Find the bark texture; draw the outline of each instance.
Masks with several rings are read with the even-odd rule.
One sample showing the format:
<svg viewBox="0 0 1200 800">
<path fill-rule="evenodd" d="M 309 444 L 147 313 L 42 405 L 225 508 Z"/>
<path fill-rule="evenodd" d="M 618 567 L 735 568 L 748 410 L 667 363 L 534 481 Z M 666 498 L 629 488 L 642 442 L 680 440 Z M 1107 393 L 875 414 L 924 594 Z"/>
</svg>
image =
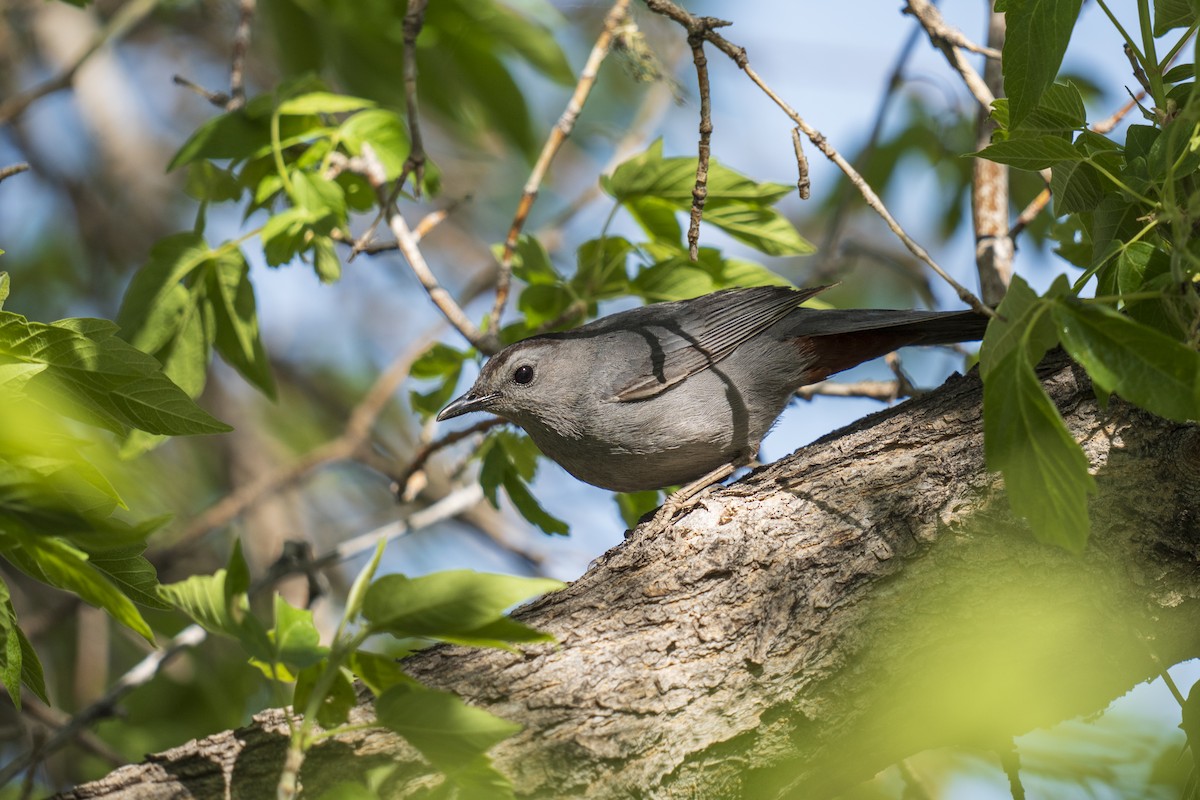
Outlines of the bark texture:
<svg viewBox="0 0 1200 800">
<path fill-rule="evenodd" d="M 493 750 L 494 759 L 524 797 L 826 797 L 846 789 L 907 755 L 946 744 L 1004 748 L 1007 737 L 1098 709 L 1165 666 L 1200 654 L 1197 602 L 1200 587 L 1200 429 L 1154 418 L 1115 399 L 1100 411 L 1085 376 L 1060 357 L 1042 364 L 1041 375 L 1073 434 L 1083 443 L 1100 490 L 1091 503 L 1093 538 L 1081 557 L 1038 544 L 1008 511 L 999 479 L 984 470 L 980 384 L 975 377 L 955 377 L 934 393 L 863 420 L 704 498 L 666 530 L 651 536 L 638 528 L 569 587 L 522 610 L 518 617 L 557 636 L 560 644 L 515 653 L 438 647 L 409 659 L 411 674 L 527 727 Z M 270 797 L 284 750 L 280 711 L 272 711 L 247 729 L 184 745 L 63 795 L 67 798 Z M 360 776 L 374 763 L 398 764 L 388 786 L 397 796 L 421 794 L 439 783 L 407 745 L 382 732 L 347 737 L 314 750 L 301 777 L 313 797 L 334 780 Z"/>
</svg>

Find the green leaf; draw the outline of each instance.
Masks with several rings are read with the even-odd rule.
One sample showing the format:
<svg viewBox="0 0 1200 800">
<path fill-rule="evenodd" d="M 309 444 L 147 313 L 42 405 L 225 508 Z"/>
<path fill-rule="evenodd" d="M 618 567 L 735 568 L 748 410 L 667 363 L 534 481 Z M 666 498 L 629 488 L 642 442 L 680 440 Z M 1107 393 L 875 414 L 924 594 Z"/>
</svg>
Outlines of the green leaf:
<svg viewBox="0 0 1200 800">
<path fill-rule="evenodd" d="M 1021 169 L 1034 171 L 1044 169 L 1065 162 L 1076 162 L 1086 160 L 1086 156 L 1074 148 L 1071 143 L 1055 136 L 1040 136 L 996 142 L 972 155 Z"/>
<path fill-rule="evenodd" d="M 24 657 L 16 619 L 16 614 L 11 602 L 11 596 L 6 584 L 0 579 L 0 680 L 14 705 L 19 711 L 21 707 L 21 689 Z"/>
<path fill-rule="evenodd" d="M 648 302 L 655 302 L 688 299 L 712 292 L 717 289 L 717 283 L 709 272 L 701 267 L 693 265 L 683 255 L 667 261 L 657 263 L 640 271 L 631 282 L 631 291 Z"/>
<path fill-rule="evenodd" d="M 362 155 L 363 145 L 369 143 L 385 172 L 387 180 L 393 180 L 400 175 L 412 147 L 403 119 L 393 111 L 382 109 L 370 109 L 353 115 L 343 122 L 337 131 L 336 138 L 341 141 L 352 156 Z"/>
<path fill-rule="evenodd" d="M 296 170 L 292 172 L 293 194 L 296 205 L 308 212 L 308 218 L 315 225 L 328 218 L 337 226 L 345 223 L 347 213 L 344 192 L 339 184 L 318 174 L 304 170 Z"/>
<path fill-rule="evenodd" d="M 207 631 L 232 637 L 238 640 L 250 657 L 266 664 L 271 664 L 275 654 L 275 647 L 262 623 L 250 614 L 246 592 L 249 585 L 248 568 L 241 552 L 240 542 L 236 541 L 226 568 L 218 570 L 211 576 L 197 575 L 176 583 L 158 586 L 159 596 L 186 614 Z"/>
<path fill-rule="evenodd" d="M 228 170 L 219 168 L 209 161 L 199 161 L 191 164 L 188 169 L 185 190 L 189 196 L 201 201 L 218 202 L 238 201 L 245 189 Z"/>
<path fill-rule="evenodd" d="M 990 325 L 981 350 L 980 366 L 984 381 L 984 417 L 985 455 L 989 469 L 1002 471 L 1013 514 L 1027 518 L 1037 539 L 1077 552 L 1082 549 L 1088 537 L 1087 495 L 1095 490 L 1086 457 L 1067 430 L 1063 420 L 1037 378 L 1034 367 L 1056 340 L 1056 331 L 1047 312 L 1050 299 L 1069 292 L 1065 278 L 1061 275 L 1043 301 L 1017 276 L 997 311 L 1001 318 Z"/>
<path fill-rule="evenodd" d="M 21 709 L 21 685 L 25 686 L 43 702 L 49 705 L 41 663 L 27 638 L 17 624 L 16 615 L 7 585 L 0 579 L 0 680 L 17 710 Z"/>
<path fill-rule="evenodd" d="M 350 669 L 370 690 L 377 697 L 393 686 L 400 684 L 412 685 L 417 682 L 402 671 L 397 657 L 386 656 L 363 650 L 358 650 L 350 655 L 348 665 Z"/>
<path fill-rule="evenodd" d="M 999 318 L 989 324 L 982 343 L 980 354 L 980 366 L 982 377 L 986 381 L 992 368 L 1015 350 L 1024 350 L 1028 360 L 1036 363 L 1052 347 L 1057 343 L 1057 335 L 1052 319 L 1046 314 L 1045 304 L 1020 276 L 1015 275 L 1001 305 L 998 309 Z M 1048 300 L 1071 292 L 1064 276 L 1060 276 L 1052 285 L 1046 296 Z"/>
<path fill-rule="evenodd" d="M 142 554 L 145 548 L 143 544 L 137 543 L 118 547 L 108 547 L 100 549 L 88 550 L 89 561 L 96 568 L 101 571 L 129 598 L 140 605 L 154 609 L 165 610 L 171 608 L 158 597 L 157 589 L 159 585 L 154 567 Z"/>
<path fill-rule="evenodd" d="M 508 608 L 536 596 L 562 588 L 562 582 L 541 578 L 531 578 L 476 572 L 472 570 L 453 570 L 412 578 L 396 574 L 381 577 L 368 588 L 363 605 L 363 616 L 374 631 L 385 631 L 397 636 L 418 636 L 430 638 L 470 633 L 500 620 Z"/>
<path fill-rule="evenodd" d="M 311 610 L 292 607 L 281 594 L 276 594 L 274 605 L 275 626 L 268 634 L 274 643 L 276 654 L 276 660 L 290 667 L 303 670 L 316 664 L 328 655 L 328 648 L 320 646 L 320 635 L 315 625 Z"/>
<path fill-rule="evenodd" d="M 426 379 L 443 378 L 448 375 L 457 373 L 468 354 L 444 343 L 439 342 L 430 346 L 414 363 L 410 371 L 411 377 L 418 379 Z"/>
<path fill-rule="evenodd" d="M 244 109 L 218 116 L 202 124 L 183 145 L 167 166 L 168 172 L 202 159 L 240 159 L 248 157 L 261 148 L 270 144 L 270 130 L 269 119 L 265 117 L 253 118 Z"/>
<path fill-rule="evenodd" d="M 570 283 L 577 294 L 590 300 L 603 299 L 619 296 L 627 291 L 629 282 L 627 264 L 629 256 L 634 250 L 633 244 L 622 237 L 607 236 L 587 241 L 580 245 L 577 252 L 577 270 Z"/>
<path fill-rule="evenodd" d="M 1099 390 L 1106 393 L 1115 392 L 1125 399 L 1163 417 L 1178 421 L 1200 420 L 1200 354 L 1185 345 L 1110 308 L 1097 305 L 1084 305 L 1060 299 L 1053 307 L 1053 315 L 1063 344 L 1074 359 L 1085 368 Z"/>
<path fill-rule="evenodd" d="M 111 334 L 117 328 L 106 321 L 92 321 L 87 336 L 75 329 L 77 321 L 61 321 L 52 325 L 30 322 L 16 314 L 0 311 L 0 356 L 25 364 L 39 364 L 47 367 L 29 379 L 28 388 L 46 400 L 62 400 L 70 404 L 61 408 L 63 412 L 120 433 L 127 427 L 168 435 L 208 434 L 229 431 L 230 427 L 218 421 L 199 408 L 190 397 L 164 374 L 156 360 Z"/>
<path fill-rule="evenodd" d="M 553 266 L 548 254 L 541 242 L 536 238 L 523 234 L 519 238 L 513 253 L 512 262 L 513 274 L 519 279 L 530 285 L 550 285 L 562 283 L 562 278 Z M 494 244 L 491 249 L 496 260 L 500 261 L 504 248 L 503 244 Z"/>
<path fill-rule="evenodd" d="M 602 180 L 602 188 L 621 203 L 649 197 L 665 200 L 682 209 L 690 209 L 692 203 L 697 161 L 694 157 L 662 158 L 663 143 L 659 138 L 644 152 L 625 161 L 614 170 L 612 175 Z M 707 189 L 706 214 L 710 206 L 736 201 L 759 206 L 773 204 L 791 192 L 794 187 L 776 183 L 759 183 L 712 160 L 709 165 Z"/>
<path fill-rule="evenodd" d="M 705 205 L 703 220 L 720 228 L 734 238 L 768 255 L 779 256 L 810 254 L 815 251 L 816 247 L 803 238 L 789 220 L 774 209 L 739 203 L 728 203 L 712 206 Z"/>
<path fill-rule="evenodd" d="M 342 265 L 335 248 L 333 240 L 328 236 L 317 236 L 313 242 L 314 260 L 314 270 L 319 280 L 326 285 L 340 280 L 342 273 Z"/>
<path fill-rule="evenodd" d="M 519 512 L 529 521 L 547 533 L 556 534 L 566 534 L 569 530 L 567 524 L 546 512 L 524 485 L 534 477 L 539 451 L 528 437 L 515 434 L 509 431 L 497 431 L 487 438 L 478 453 L 482 462 L 480 482 L 486 496 L 493 505 L 498 507 L 497 490 L 502 485 Z"/>
<path fill-rule="evenodd" d="M 336 673 L 325 696 L 321 700 L 316 711 L 316 721 L 324 728 L 329 729 L 345 724 L 357 700 L 353 685 L 353 678 L 346 670 L 330 666 L 326 660 L 302 670 L 297 679 L 293 699 L 293 707 L 303 712 L 308 711 L 316 685 L 328 669 L 335 669 Z"/>
<path fill-rule="evenodd" d="M 678 219 L 680 209 L 676 204 L 656 197 L 641 197 L 628 200 L 624 205 L 644 231 L 655 242 L 679 246 L 682 240 L 682 229 Z"/>
<path fill-rule="evenodd" d="M 1196 19 L 1196 13 L 1189 0 L 1155 0 L 1154 5 L 1153 36 L 1160 37 L 1174 28 L 1189 27 Z"/>
<path fill-rule="evenodd" d="M 996 10 L 1005 12 L 1007 29 L 1003 50 L 1004 80 L 1004 94 L 1009 98 L 1011 125 L 1017 126 L 1038 107 L 1044 93 L 1056 78 L 1083 0 L 1000 0 L 996 5 Z"/>
<path fill-rule="evenodd" d="M 270 217 L 260 231 L 260 238 L 263 244 L 264 254 L 269 266 L 279 266 L 288 262 L 306 246 L 305 237 L 309 230 L 309 225 L 315 221 L 308 209 L 292 207 Z"/>
<path fill-rule="evenodd" d="M 276 389 L 268 360 L 261 340 L 254 289 L 249 277 L 249 266 L 239 248 L 221 253 L 209 261 L 207 270 L 208 292 L 214 314 L 216 348 L 223 358 L 251 383 L 273 400 L 276 396 Z"/>
<path fill-rule="evenodd" d="M 471 647 L 486 647 L 516 651 L 515 644 L 553 643 L 556 639 L 553 635 L 543 632 L 507 617 L 502 617 L 494 621 L 468 632 L 459 634 L 446 634 L 438 637 L 439 641 Z"/>
<path fill-rule="evenodd" d="M 0 537 L 0 549 L 11 562 L 35 578 L 56 587 L 72 592 L 88 603 L 106 611 L 117 621 L 154 643 L 153 633 L 133 603 L 109 580 L 107 575 L 89 562 L 86 553 L 57 538 L 9 530 Z"/>
<path fill-rule="evenodd" d="M 327 92 L 318 91 L 302 94 L 287 100 L 279 105 L 278 111 L 279 115 L 304 115 L 345 113 L 373 107 L 377 104 L 370 100 Z"/>
<path fill-rule="evenodd" d="M 10 275 L 6 272 L 0 271 L 0 309 L 2 309 L 5 301 L 8 297 L 10 292 Z"/>
<path fill-rule="evenodd" d="M 546 284 L 540 283 L 525 287 L 518 300 L 518 307 L 524 316 L 526 325 L 533 330 L 560 318 L 570 306 L 575 296 L 567 286 L 560 284 Z"/>
<path fill-rule="evenodd" d="M 21 681 L 24 686 L 29 689 L 43 702 L 50 705 L 45 685 L 43 670 L 41 663 L 32 645 L 21 629 L 18 627 L 14 629 L 20 645 L 22 657 L 21 664 Z"/>
<path fill-rule="evenodd" d="M 1104 198 L 1105 191 L 1100 173 L 1092 165 L 1082 162 L 1068 162 L 1059 164 L 1052 170 L 1051 193 L 1054 204 L 1054 215 L 1059 216 L 1075 213 L 1093 211 Z"/>
<path fill-rule="evenodd" d="M 116 321 L 122 332 L 122 337 L 136 348 L 148 353 L 154 353 L 167 345 L 183 326 L 191 299 L 187 290 L 180 282 L 204 266 L 213 254 L 204 239 L 191 231 L 167 236 L 155 243 L 151 250 L 149 260 L 138 270 L 125 293 Z"/>
<path fill-rule="evenodd" d="M 376 702 L 376 718 L 381 725 L 402 736 L 421 752 L 429 762 L 456 782 L 468 780 L 477 785 L 482 780 L 493 793 L 469 796 L 500 797 L 505 790 L 512 792 L 504 778 L 493 770 L 484 755 L 489 748 L 522 730 L 521 726 L 499 718 L 484 710 L 468 705 L 452 693 L 399 684 L 385 692 Z"/>
<path fill-rule="evenodd" d="M 525 481 L 511 472 L 504 475 L 503 484 L 506 492 L 515 507 L 524 518 L 547 534 L 560 535 L 568 535 L 569 527 L 566 522 L 549 513 L 537 500 L 529 490 Z"/>
<path fill-rule="evenodd" d="M 661 502 L 661 494 L 657 489 L 637 492 L 627 493 L 618 493 L 614 495 L 623 521 L 628 528 L 634 528 L 644 516 L 658 507 Z"/>
<path fill-rule="evenodd" d="M 1035 536 L 1041 541 L 1057 545 L 1073 552 L 1080 552 L 1086 543 L 1089 530 L 1087 496 L 1096 490 L 1084 453 L 1068 432 L 1060 415 L 1038 380 L 1027 354 L 1020 350 L 1014 350 L 992 367 L 984 384 L 984 416 L 985 452 L 988 468 L 1003 472 L 1009 502 L 1014 514 L 1027 519 Z"/>
<path fill-rule="evenodd" d="M 473 21 L 479 28 L 481 33 L 496 43 L 514 51 L 531 66 L 547 77 L 563 85 L 572 85 L 575 81 L 575 75 L 566 57 L 550 29 L 498 3 L 479 3 Z"/>
</svg>

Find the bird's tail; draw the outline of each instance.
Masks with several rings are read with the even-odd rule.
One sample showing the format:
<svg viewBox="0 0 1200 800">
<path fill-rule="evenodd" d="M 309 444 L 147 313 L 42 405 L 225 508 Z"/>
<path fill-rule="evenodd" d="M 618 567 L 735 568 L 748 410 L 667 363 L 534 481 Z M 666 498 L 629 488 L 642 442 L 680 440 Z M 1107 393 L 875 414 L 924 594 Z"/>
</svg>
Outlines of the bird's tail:
<svg viewBox="0 0 1200 800">
<path fill-rule="evenodd" d="M 812 364 L 809 382 L 814 382 L 905 346 L 947 344 L 982 339 L 989 318 L 971 311 L 961 312 L 936 312 L 901 310 L 857 309 L 835 309 L 788 315 L 788 333 L 796 337 L 797 345 Z"/>
</svg>

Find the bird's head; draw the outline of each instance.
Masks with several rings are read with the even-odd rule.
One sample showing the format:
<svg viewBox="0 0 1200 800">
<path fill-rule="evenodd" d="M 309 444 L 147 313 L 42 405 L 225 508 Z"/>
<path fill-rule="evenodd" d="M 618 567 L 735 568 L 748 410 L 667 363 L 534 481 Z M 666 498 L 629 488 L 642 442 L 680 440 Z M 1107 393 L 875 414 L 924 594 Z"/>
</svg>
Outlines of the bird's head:
<svg viewBox="0 0 1200 800">
<path fill-rule="evenodd" d="M 573 364 L 563 364 L 563 359 L 574 360 L 563 351 L 564 342 L 551 339 L 530 339 L 512 345 L 499 352 L 486 363 L 471 388 L 465 393 L 448 404 L 437 416 L 438 422 L 476 411 L 486 411 L 508 419 L 528 429 L 528 424 L 543 419 L 574 393 L 568 384 L 575 380 L 566 374 L 578 376 L 579 372 Z"/>
</svg>

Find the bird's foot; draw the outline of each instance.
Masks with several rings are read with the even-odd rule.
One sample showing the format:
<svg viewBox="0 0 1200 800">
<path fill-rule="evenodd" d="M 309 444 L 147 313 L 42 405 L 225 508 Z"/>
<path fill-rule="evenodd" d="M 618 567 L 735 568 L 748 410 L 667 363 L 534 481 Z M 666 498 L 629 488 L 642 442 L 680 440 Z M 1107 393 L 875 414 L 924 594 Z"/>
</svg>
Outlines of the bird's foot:
<svg viewBox="0 0 1200 800">
<path fill-rule="evenodd" d="M 700 500 L 703 493 L 715 484 L 723 480 L 733 473 L 735 469 L 734 464 L 725 464 L 677 490 L 668 497 L 647 524 L 647 532 L 652 535 L 664 530 L 669 526 L 676 515 L 692 507 Z"/>
</svg>

